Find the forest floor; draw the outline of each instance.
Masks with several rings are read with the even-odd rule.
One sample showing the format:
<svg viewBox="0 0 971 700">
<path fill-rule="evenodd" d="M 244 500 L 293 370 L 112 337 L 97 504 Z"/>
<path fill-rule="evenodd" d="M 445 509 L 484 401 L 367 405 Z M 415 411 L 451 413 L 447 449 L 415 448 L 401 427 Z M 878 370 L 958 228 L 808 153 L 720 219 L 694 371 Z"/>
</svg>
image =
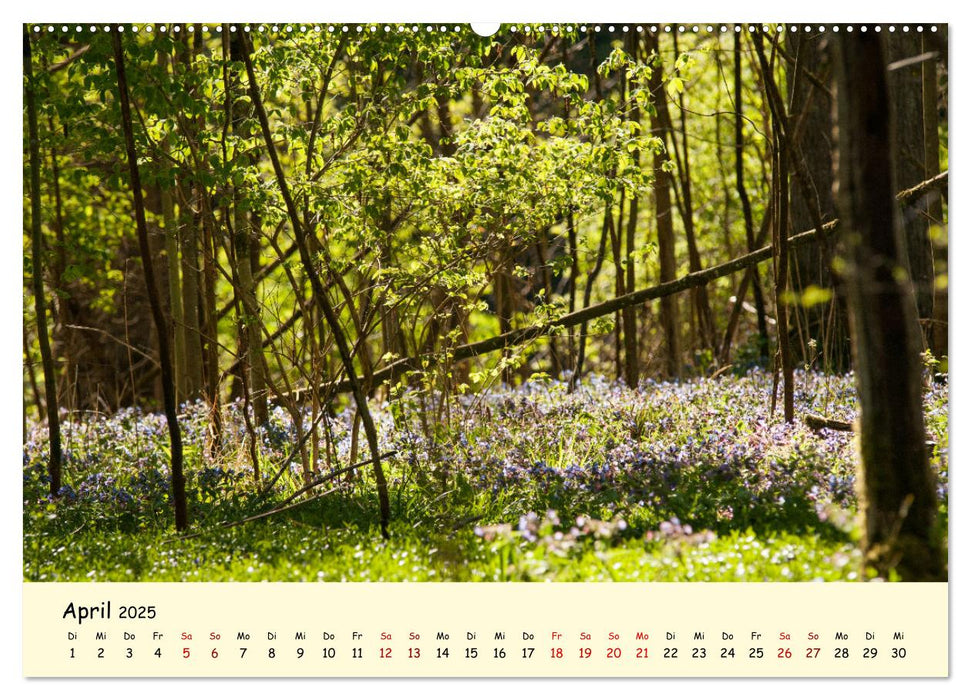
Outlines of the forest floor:
<svg viewBox="0 0 971 700">
<path fill-rule="evenodd" d="M 862 579 L 856 513 L 853 434 L 782 423 L 780 406 L 771 416 L 772 375 L 754 369 L 745 375 L 667 383 L 643 382 L 637 390 L 592 377 L 571 394 L 565 382 L 539 378 L 515 389 L 500 389 L 447 399 L 415 392 L 374 409 L 386 462 L 391 504 L 390 541 L 383 540 L 378 525 L 377 493 L 369 466 L 322 484 L 315 493 L 330 493 L 276 515 L 226 527 L 280 505 L 304 483 L 291 416 L 278 407 L 260 433 L 259 457 L 262 475 L 283 474 L 266 495 L 256 486 L 240 403 L 228 406 L 223 414 L 220 447 L 213 453 L 206 448 L 211 422 L 203 404 L 185 405 L 182 417 L 191 524 L 190 537 L 179 537 L 173 528 L 168 465 L 168 439 L 164 416 L 128 409 L 111 416 L 82 415 L 65 420 L 65 486 L 56 502 L 48 498 L 46 427 L 29 426 L 23 457 L 24 578 L 28 581 L 506 581 L 793 581 Z M 798 372 L 795 384 L 796 411 L 851 421 L 856 411 L 852 377 Z M 948 490 L 948 384 L 928 383 L 925 398 L 926 429 L 933 441 L 931 465 L 937 479 L 942 529 L 946 534 Z M 351 410 L 321 421 L 321 474 L 348 464 L 352 455 Z M 327 440 L 332 446 L 330 467 L 324 464 Z"/>
</svg>

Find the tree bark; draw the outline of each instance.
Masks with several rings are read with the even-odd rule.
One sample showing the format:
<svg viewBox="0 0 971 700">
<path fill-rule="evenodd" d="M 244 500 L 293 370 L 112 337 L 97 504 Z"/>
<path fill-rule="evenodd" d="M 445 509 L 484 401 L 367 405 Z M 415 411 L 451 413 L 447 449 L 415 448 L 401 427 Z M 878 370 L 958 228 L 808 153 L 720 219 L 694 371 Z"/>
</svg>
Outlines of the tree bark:
<svg viewBox="0 0 971 700">
<path fill-rule="evenodd" d="M 850 305 L 855 372 L 860 407 L 859 424 L 860 473 L 857 484 L 863 517 L 865 562 L 884 578 L 894 573 L 907 581 L 947 579 L 938 527 L 934 481 L 926 449 L 922 403 L 920 340 L 912 288 L 905 272 L 907 248 L 893 194 L 894 167 L 885 53 L 879 34 L 842 34 L 837 37 L 835 59 L 838 90 L 839 138 L 839 203 L 844 222 L 843 240 L 850 268 L 846 279 Z"/>
</svg>

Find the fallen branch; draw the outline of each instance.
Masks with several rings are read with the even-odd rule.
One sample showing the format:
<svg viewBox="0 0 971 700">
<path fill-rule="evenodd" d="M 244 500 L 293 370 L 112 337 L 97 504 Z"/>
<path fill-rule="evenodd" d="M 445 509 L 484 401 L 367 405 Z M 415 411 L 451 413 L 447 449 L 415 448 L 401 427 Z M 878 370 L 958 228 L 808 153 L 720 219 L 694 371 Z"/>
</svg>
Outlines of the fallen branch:
<svg viewBox="0 0 971 700">
<path fill-rule="evenodd" d="M 515 330 L 481 341 L 456 347 L 452 353 L 452 361 L 457 362 L 522 344 L 550 334 L 560 329 L 579 325 L 584 322 L 614 313 L 622 309 L 698 287 L 771 258 L 774 250 L 768 245 L 724 263 L 691 273 L 677 279 L 617 297 L 565 315 L 555 321 Z M 400 359 L 373 373 L 373 386 L 395 380 L 407 372 L 421 369 L 421 359 L 408 357 Z M 897 200 L 906 206 L 927 192 L 947 187 L 948 170 L 939 175 L 897 194 Z M 796 234 L 787 239 L 789 248 L 801 247 L 820 240 L 820 232 L 824 237 L 832 236 L 839 224 L 838 218 L 824 223 L 821 227 Z M 339 381 L 322 384 L 317 389 L 322 392 L 344 393 L 352 390 L 354 384 L 348 378 Z M 271 399 L 277 404 L 289 398 L 300 402 L 310 389 L 304 388 Z M 356 378 L 359 384 L 364 378 Z"/>
<path fill-rule="evenodd" d="M 285 499 L 281 505 L 287 505 L 301 495 L 324 483 L 333 479 L 342 474 L 349 472 L 366 465 L 373 460 L 369 457 L 367 459 L 345 467 L 334 470 L 312 481 Z M 385 460 L 395 455 L 397 451 L 390 451 L 380 455 L 380 459 Z"/>
<path fill-rule="evenodd" d="M 814 430 L 818 430 L 827 429 L 839 431 L 850 432 L 854 431 L 851 423 L 844 421 L 826 418 L 826 417 L 808 413 L 803 416 L 804 421 L 808 427 Z"/>
<path fill-rule="evenodd" d="M 203 531 L 198 531 L 194 533 L 164 541 L 163 545 L 175 541 L 182 541 L 197 538 L 219 529 L 227 529 L 255 521 L 294 509 L 300 506 L 320 499 L 339 490 L 341 487 L 335 487 L 329 490 L 302 500 L 298 502 L 282 506 L 236 521 L 221 523 L 211 530 Z"/>
</svg>

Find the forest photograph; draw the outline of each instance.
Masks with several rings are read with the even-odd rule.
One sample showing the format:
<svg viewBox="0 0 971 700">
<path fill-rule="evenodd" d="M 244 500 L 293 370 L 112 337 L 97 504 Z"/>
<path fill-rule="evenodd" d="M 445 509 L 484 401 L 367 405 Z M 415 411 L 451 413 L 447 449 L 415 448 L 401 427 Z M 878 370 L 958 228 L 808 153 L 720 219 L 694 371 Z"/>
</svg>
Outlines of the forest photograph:
<svg viewBox="0 0 971 700">
<path fill-rule="evenodd" d="M 637 24 L 504 24 L 487 37 L 465 24 L 25 24 L 23 25 L 22 433 L 23 581 L 946 581 L 948 577 L 948 25 Z"/>
</svg>

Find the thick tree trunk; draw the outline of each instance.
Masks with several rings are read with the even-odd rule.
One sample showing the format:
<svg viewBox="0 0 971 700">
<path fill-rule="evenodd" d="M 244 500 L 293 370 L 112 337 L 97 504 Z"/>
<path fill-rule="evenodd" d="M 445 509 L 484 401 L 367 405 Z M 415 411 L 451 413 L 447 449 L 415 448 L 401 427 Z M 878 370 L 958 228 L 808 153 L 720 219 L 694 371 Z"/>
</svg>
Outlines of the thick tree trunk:
<svg viewBox="0 0 971 700">
<path fill-rule="evenodd" d="M 120 26 L 116 25 L 112 34 L 115 65 L 127 159 L 142 266 L 158 342 L 164 405 L 170 438 L 171 472 L 176 529 L 180 532 L 188 527 L 188 520 L 183 467 L 183 457 L 181 435 L 177 412 L 176 395 L 169 348 L 169 329 L 164 316 L 158 288 L 156 283 L 148 237 L 140 178 L 133 132 L 128 90 L 121 39 Z"/>
<path fill-rule="evenodd" d="M 860 406 L 859 427 L 860 472 L 858 486 L 864 522 L 864 547 L 867 565 L 874 567 L 880 576 L 898 575 L 905 580 L 942 580 L 946 578 L 940 539 L 936 526 L 937 510 L 933 476 L 929 467 L 922 409 L 920 342 L 913 291 L 905 271 L 907 248 L 894 198 L 890 95 L 887 86 L 885 54 L 879 34 L 839 34 L 835 53 L 839 109 L 839 200 L 844 226 L 842 237 L 850 267 L 846 279 L 850 305 L 855 371 Z"/>
<path fill-rule="evenodd" d="M 793 230 L 806 230 L 816 225 L 816 214 L 825 222 L 836 215 L 832 158 L 833 146 L 833 113 L 830 95 L 805 76 L 811 75 L 823 80 L 831 71 L 823 44 L 826 34 L 805 35 L 799 33 L 788 38 L 788 46 L 795 61 L 788 67 L 789 101 L 796 111 L 791 122 L 798 125 L 789 136 L 793 139 L 793 148 L 800 153 L 811 198 L 808 202 L 795 182 L 790 189 L 790 218 Z M 791 283 L 797 297 L 812 285 L 833 291 L 830 301 L 805 308 L 800 305 L 793 309 L 800 323 L 798 336 L 790 334 L 794 344 L 793 351 L 801 362 L 812 362 L 820 355 L 824 369 L 837 372 L 846 372 L 850 365 L 849 335 L 842 289 L 837 284 L 826 249 L 821 246 L 807 246 L 795 252 L 791 259 L 792 266 Z M 816 349 L 809 348 L 809 340 L 815 340 Z"/>
<path fill-rule="evenodd" d="M 30 168 L 31 236 L 32 278 L 35 315 L 43 369 L 48 423 L 49 445 L 48 474 L 50 478 L 50 495 L 57 498 L 61 487 L 61 466 L 62 460 L 57 383 L 47 326 L 46 295 L 43 282 L 43 253 L 41 224 L 40 159 L 39 136 L 32 64 L 32 55 L 29 35 L 25 32 L 23 38 L 23 64 L 25 80 L 25 105 L 28 117 L 29 160 Z"/>
</svg>

